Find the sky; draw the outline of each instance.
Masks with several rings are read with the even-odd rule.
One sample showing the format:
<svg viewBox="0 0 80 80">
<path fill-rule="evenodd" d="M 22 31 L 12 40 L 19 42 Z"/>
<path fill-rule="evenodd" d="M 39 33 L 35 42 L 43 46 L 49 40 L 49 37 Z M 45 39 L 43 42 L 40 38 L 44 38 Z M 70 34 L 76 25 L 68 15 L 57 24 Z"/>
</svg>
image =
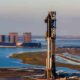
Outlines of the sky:
<svg viewBox="0 0 80 80">
<path fill-rule="evenodd" d="M 32 32 L 33 35 L 45 35 L 46 30 L 46 26 L 47 27 L 45 22 L 44 21 L 44 20 L 47 15 L 49 11 L 56 11 L 57 15 L 57 27 L 56 25 L 57 29 L 57 35 L 60 36 L 80 36 L 80 0 L 0 0 L 0 34 L 8 34 L 10 32 L 18 32 L 19 34 L 23 34 L 25 32 Z"/>
</svg>

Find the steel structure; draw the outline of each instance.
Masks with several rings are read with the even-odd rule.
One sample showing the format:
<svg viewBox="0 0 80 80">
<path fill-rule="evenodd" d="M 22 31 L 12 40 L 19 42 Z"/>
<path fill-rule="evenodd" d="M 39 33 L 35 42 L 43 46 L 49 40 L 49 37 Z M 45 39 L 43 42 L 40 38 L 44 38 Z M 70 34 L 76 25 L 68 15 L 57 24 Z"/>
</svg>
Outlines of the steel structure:
<svg viewBox="0 0 80 80">
<path fill-rule="evenodd" d="M 46 72 L 47 80 L 52 80 L 50 79 L 54 80 L 52 79 L 56 77 L 56 73 L 55 60 L 55 46 L 56 32 L 56 12 L 54 11 L 50 11 L 48 14 L 48 15 L 45 20 L 45 23 L 47 23 L 47 29 L 46 38 L 47 36 L 48 49 L 46 61 Z"/>
</svg>

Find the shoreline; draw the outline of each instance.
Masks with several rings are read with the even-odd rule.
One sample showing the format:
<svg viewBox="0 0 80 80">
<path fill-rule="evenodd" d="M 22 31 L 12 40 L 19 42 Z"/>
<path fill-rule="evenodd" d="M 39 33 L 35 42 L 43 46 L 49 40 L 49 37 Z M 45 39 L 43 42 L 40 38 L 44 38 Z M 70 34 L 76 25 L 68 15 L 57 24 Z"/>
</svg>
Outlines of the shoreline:
<svg viewBox="0 0 80 80">
<path fill-rule="evenodd" d="M 44 74 L 45 69 L 37 68 L 38 69 L 33 69 L 29 68 L 31 69 L 24 67 L 22 68 L 6 68 L 8 69 L 4 68 L 0 68 L 0 78 L 5 77 L 9 78 L 14 77 L 20 77 L 18 78 L 23 77 L 25 77 L 26 76 L 30 77 L 31 76 L 35 77 L 34 75 L 40 74 L 38 75 Z M 45 66 L 44 62 L 45 64 L 46 52 L 47 51 L 42 52 L 44 51 L 39 52 L 41 51 L 37 52 L 39 51 L 35 52 L 36 51 L 32 52 L 23 52 L 25 51 L 18 53 L 14 53 L 8 56 L 11 58 L 17 59 L 21 60 L 21 63 L 30 64 L 32 64 L 31 62 L 32 62 L 33 61 L 33 66 L 34 64 L 37 65 L 37 62 L 35 62 L 33 60 L 38 61 L 39 61 L 38 65 L 43 65 L 44 64 Z M 73 69 L 78 70 L 80 69 L 79 67 L 80 67 L 80 66 L 75 66 L 76 65 L 73 66 L 69 64 L 60 63 L 56 63 L 56 65 L 62 67 L 71 69 L 75 70 Z M 62 52 L 62 50 L 61 51 L 60 53 L 60 49 L 58 52 L 57 50 L 58 53 L 56 54 L 58 54 L 65 52 L 65 51 Z M 73 74 L 77 76 L 78 74 L 78 72 L 74 73 Z M 69 73 L 62 72 L 64 73 L 61 74 L 65 74 L 65 75 Z M 36 79 L 31 78 L 33 79 L 30 79 L 29 80 L 34 80 Z M 26 78 L 26 80 L 27 80 L 29 79 L 28 78 L 26 77 Z M 38 53 L 39 54 L 34 54 L 34 53 Z M 15 56 L 17 55 L 18 55 L 17 58 Z M 41 76 L 36 77 L 39 78 Z M 30 59 L 33 58 L 35 59 Z M 30 62 L 26 62 L 29 61 L 30 61 Z M 70 72 L 69 75 L 71 74 Z M 16 55 L 14 56 L 12 55 Z M 23 78 L 22 80 L 24 80 Z M 25 56 L 22 56 L 23 55 Z M 80 73 L 79 74 L 80 76 Z M 17 74 L 19 75 L 16 75 Z"/>
<path fill-rule="evenodd" d="M 46 64 L 45 64 L 45 59 L 46 59 L 46 52 L 44 51 L 44 52 L 23 52 L 22 54 L 21 53 L 19 54 L 19 53 L 15 53 L 15 54 L 13 54 L 12 56 L 10 56 L 11 58 L 15 58 L 15 59 L 21 59 L 23 64 L 24 63 L 24 64 L 31 64 L 31 65 L 44 65 L 45 66 Z M 80 65 L 72 65 L 72 64 L 69 64 L 67 63 L 66 65 L 65 63 L 56 62 L 56 66 L 58 66 L 59 67 L 60 66 L 60 67 L 66 67 L 71 69 L 80 70 Z M 37 53 L 37 54 L 34 54 L 34 53 Z M 56 53 L 59 54 L 59 53 Z M 65 58 L 65 57 L 63 56 Z M 40 59 L 40 58 L 42 58 Z M 67 59 L 68 59 L 68 58 Z M 42 60 L 41 59 L 42 59 Z M 74 60 L 73 61 L 74 61 Z"/>
</svg>

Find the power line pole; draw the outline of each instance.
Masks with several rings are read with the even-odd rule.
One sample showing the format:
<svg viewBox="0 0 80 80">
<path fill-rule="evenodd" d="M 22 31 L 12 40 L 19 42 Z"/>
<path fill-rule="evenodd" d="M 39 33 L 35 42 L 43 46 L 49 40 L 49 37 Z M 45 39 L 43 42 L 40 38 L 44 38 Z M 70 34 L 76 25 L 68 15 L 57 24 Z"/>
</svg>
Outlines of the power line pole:
<svg viewBox="0 0 80 80">
<path fill-rule="evenodd" d="M 55 46 L 56 32 L 56 12 L 54 11 L 52 11 L 48 13 L 48 15 L 45 20 L 45 23 L 47 23 L 47 29 L 46 38 L 47 36 L 48 49 L 46 61 L 46 70 L 47 80 L 50 80 L 54 78 L 55 80 L 56 76 L 56 72 L 55 61 Z"/>
</svg>

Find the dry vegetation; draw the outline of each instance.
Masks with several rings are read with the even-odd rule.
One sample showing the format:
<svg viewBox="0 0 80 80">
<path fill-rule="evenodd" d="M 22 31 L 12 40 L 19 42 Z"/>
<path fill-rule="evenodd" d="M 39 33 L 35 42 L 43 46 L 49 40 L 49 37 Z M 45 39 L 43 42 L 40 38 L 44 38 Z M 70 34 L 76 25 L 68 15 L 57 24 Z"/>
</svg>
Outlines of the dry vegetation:
<svg viewBox="0 0 80 80">
<path fill-rule="evenodd" d="M 12 55 L 11 57 L 13 58 L 17 58 L 22 60 L 23 62 L 24 63 L 38 65 L 47 65 L 45 64 L 46 58 L 46 53 L 48 52 L 28 52 L 26 53 L 27 52 L 24 53 L 20 54 L 22 53 L 18 54 L 17 53 Z M 58 48 L 57 50 L 56 48 L 56 53 L 59 54 L 66 52 L 73 52 L 74 50 L 74 55 L 76 52 L 76 56 L 78 54 L 79 56 L 80 49 L 70 49 L 62 48 Z M 80 70 L 80 65 L 75 66 L 77 65 L 67 64 L 56 62 L 56 66 L 65 67 L 67 67 L 73 69 Z"/>
</svg>

